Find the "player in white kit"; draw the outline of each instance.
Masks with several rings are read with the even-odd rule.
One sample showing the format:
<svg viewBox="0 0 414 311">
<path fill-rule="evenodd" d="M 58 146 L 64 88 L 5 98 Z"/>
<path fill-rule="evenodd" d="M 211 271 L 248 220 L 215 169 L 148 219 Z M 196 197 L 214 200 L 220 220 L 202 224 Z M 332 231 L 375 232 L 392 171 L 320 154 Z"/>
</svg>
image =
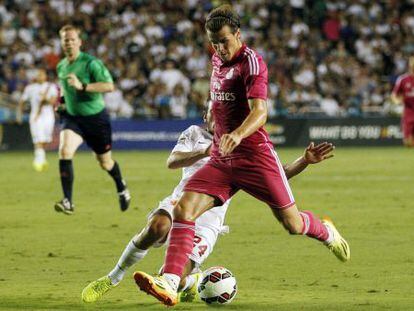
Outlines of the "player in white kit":
<svg viewBox="0 0 414 311">
<path fill-rule="evenodd" d="M 101 298 L 107 291 L 118 285 L 123 278 L 127 269 L 145 257 L 150 247 L 158 247 L 168 242 L 168 236 L 171 228 L 173 216 L 173 207 L 182 194 L 184 186 L 190 177 L 208 161 L 212 142 L 213 123 L 211 119 L 210 110 L 206 116 L 207 130 L 197 126 L 191 126 L 181 134 L 167 161 L 168 168 L 183 168 L 182 179 L 171 195 L 162 200 L 157 208 L 148 215 L 148 222 L 146 226 L 141 232 L 134 236 L 126 247 L 114 268 L 105 276 L 91 283 L 85 287 L 82 293 L 82 301 L 87 302 L 94 302 Z M 224 225 L 224 220 L 230 199 L 224 205 L 215 207 L 209 210 L 196 220 L 194 246 L 180 283 L 181 301 L 192 301 L 196 293 L 196 287 L 200 274 L 199 267 L 211 253 L 217 240 L 219 234 L 228 232 L 228 227 Z M 285 167 L 287 178 L 292 177 L 304 170 L 308 164 L 317 163 L 332 156 L 331 152 L 334 148 L 332 144 L 323 143 L 317 146 L 311 145 L 305 150 L 305 154 L 293 163 Z"/>
<path fill-rule="evenodd" d="M 30 102 L 30 116 L 29 120 L 32 139 L 34 146 L 34 157 L 33 166 L 36 171 L 42 171 L 46 169 L 48 164 L 46 160 L 45 145 L 51 142 L 54 128 L 55 118 L 53 105 L 57 100 L 59 91 L 56 84 L 47 81 L 47 72 L 43 69 L 39 69 L 37 75 L 35 82 L 27 85 L 25 88 L 19 103 L 19 108 L 20 114 L 23 110 L 24 102 Z"/>
</svg>

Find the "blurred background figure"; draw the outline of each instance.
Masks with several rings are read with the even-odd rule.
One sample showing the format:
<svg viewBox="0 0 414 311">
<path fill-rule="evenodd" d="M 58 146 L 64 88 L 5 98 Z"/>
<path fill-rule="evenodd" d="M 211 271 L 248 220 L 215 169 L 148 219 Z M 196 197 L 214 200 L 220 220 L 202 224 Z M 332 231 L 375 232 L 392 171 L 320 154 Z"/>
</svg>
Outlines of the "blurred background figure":
<svg viewBox="0 0 414 311">
<path fill-rule="evenodd" d="M 62 53 L 57 36 L 58 29 L 69 20 L 86 31 L 83 37 L 85 51 L 100 58 L 108 67 L 124 99 L 133 110 L 121 116 L 143 119 L 157 119 L 202 117 L 198 102 L 205 102 L 208 96 L 208 88 L 201 87 L 212 69 L 208 67 L 211 51 L 203 34 L 203 21 L 207 12 L 218 3 L 214 1 L 185 1 L 178 6 L 174 1 L 149 2 L 142 1 L 8 1 L 0 3 L 0 53 L 2 60 L 0 67 L 1 92 L 19 99 L 23 88 L 33 76 L 33 67 L 40 67 L 53 71 Z M 269 67 L 269 83 L 277 84 L 278 92 L 270 92 L 269 107 L 275 117 L 327 116 L 326 111 L 321 109 L 322 100 L 333 96 L 341 109 L 340 117 L 361 117 L 386 116 L 393 112 L 387 109 L 388 98 L 397 77 L 407 70 L 407 58 L 414 53 L 413 35 L 414 25 L 414 3 L 410 1 L 377 1 L 371 3 L 363 0 L 339 1 L 320 0 L 316 1 L 280 1 L 259 0 L 234 2 L 235 7 L 245 22 L 243 32 L 246 43 L 261 53 Z M 172 112 L 173 106 L 166 100 L 173 96 L 174 88 L 178 83 L 182 85 L 183 91 L 181 102 L 188 102 L 184 113 Z M 151 84 L 158 80 L 165 85 L 162 104 L 153 102 L 154 92 Z M 310 99 L 308 95 L 315 92 L 320 95 Z"/>
<path fill-rule="evenodd" d="M 55 118 L 53 105 L 55 104 L 58 98 L 59 91 L 56 84 L 47 81 L 47 74 L 45 69 L 38 69 L 36 78 L 34 82 L 27 85 L 24 90 L 19 102 L 18 111 L 18 121 L 22 122 L 22 115 L 25 108 L 25 103 L 30 103 L 30 116 L 29 120 L 32 139 L 34 147 L 34 155 L 33 166 L 36 171 L 40 172 L 46 169 L 48 165 L 46 158 L 45 145 L 51 142 L 54 128 Z"/>
</svg>

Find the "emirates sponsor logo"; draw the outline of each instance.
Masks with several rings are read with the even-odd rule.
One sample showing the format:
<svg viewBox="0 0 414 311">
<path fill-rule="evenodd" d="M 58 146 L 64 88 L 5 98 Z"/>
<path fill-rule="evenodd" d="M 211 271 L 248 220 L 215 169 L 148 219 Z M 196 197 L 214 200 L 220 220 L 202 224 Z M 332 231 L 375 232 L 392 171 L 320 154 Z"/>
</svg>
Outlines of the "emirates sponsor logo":
<svg viewBox="0 0 414 311">
<path fill-rule="evenodd" d="M 210 94 L 211 99 L 214 101 L 235 101 L 236 99 L 235 93 L 225 92 L 215 92 L 211 91 Z"/>
</svg>

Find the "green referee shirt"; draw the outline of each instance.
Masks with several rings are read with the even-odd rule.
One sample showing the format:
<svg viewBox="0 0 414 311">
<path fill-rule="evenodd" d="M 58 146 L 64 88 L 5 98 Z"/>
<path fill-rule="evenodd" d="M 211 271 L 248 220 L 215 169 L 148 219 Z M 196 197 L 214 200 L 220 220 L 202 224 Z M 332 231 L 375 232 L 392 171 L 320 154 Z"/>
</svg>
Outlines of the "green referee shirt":
<svg viewBox="0 0 414 311">
<path fill-rule="evenodd" d="M 77 76 L 81 83 L 109 82 L 113 84 L 113 80 L 108 70 L 101 61 L 89 54 L 81 52 L 75 60 L 71 64 L 66 57 L 60 61 L 57 66 L 57 72 L 61 87 L 62 87 L 66 110 L 70 115 L 77 116 L 88 116 L 101 112 L 105 107 L 102 93 L 78 91 L 67 83 L 67 74 L 73 73 Z"/>
</svg>

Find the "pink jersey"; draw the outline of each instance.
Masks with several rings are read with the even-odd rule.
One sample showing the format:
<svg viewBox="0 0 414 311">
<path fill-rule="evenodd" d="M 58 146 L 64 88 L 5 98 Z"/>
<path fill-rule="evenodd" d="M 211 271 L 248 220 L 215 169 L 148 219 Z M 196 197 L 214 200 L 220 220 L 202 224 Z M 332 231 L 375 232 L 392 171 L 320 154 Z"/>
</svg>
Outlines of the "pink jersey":
<svg viewBox="0 0 414 311">
<path fill-rule="evenodd" d="M 223 62 L 216 52 L 212 57 L 213 70 L 210 83 L 210 96 L 213 104 L 212 109 L 215 122 L 214 139 L 214 143 L 212 153 L 212 157 L 221 157 L 218 148 L 221 136 L 231 132 L 240 126 L 246 118 L 250 111 L 248 103 L 248 99 L 258 98 L 267 101 L 268 73 L 267 66 L 260 55 L 245 45 L 243 45 L 230 62 Z M 271 143 L 267 133 L 263 128 L 259 128 L 256 132 L 242 140 L 241 144 L 227 157 L 231 158 L 243 156 L 257 151 Z"/>
<path fill-rule="evenodd" d="M 398 95 L 403 96 L 404 107 L 405 113 L 407 113 L 412 117 L 414 117 L 414 75 L 412 74 L 407 73 L 402 75 L 397 79 L 397 80 L 393 89 L 393 93 Z"/>
</svg>

